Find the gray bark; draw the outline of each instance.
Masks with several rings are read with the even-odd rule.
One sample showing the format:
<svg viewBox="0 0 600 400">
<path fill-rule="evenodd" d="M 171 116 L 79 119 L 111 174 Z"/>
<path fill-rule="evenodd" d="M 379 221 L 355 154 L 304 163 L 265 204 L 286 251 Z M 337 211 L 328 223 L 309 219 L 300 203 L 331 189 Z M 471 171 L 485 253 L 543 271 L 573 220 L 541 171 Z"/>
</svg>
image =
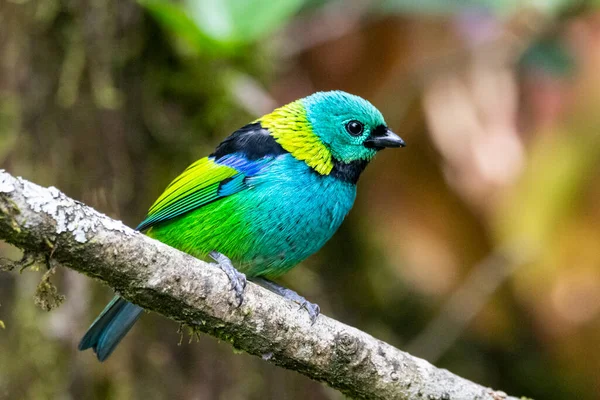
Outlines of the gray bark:
<svg viewBox="0 0 600 400">
<path fill-rule="evenodd" d="M 125 298 L 139 305 L 230 343 L 234 348 L 248 352 L 276 365 L 296 371 L 316 380 L 323 381 L 351 397 L 369 399 L 487 400 L 516 399 L 476 384 L 399 350 L 363 332 L 322 315 L 311 325 L 308 313 L 298 310 L 298 306 L 249 282 L 246 288 L 243 306 L 236 308 L 236 299 L 225 274 L 213 266 L 150 238 L 66 196 L 54 187 L 44 188 L 0 170 L 0 238 L 24 250 L 26 254 L 42 257 L 50 264 L 56 263 L 101 280 L 116 290 Z"/>
</svg>

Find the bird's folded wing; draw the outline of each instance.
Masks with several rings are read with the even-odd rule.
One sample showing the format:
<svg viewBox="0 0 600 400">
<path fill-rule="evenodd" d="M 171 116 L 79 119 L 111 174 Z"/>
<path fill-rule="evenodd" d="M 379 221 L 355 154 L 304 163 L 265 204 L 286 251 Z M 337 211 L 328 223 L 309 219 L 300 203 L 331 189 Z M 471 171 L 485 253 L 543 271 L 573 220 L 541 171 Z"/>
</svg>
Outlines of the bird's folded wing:
<svg viewBox="0 0 600 400">
<path fill-rule="evenodd" d="M 257 172 L 268 160 L 260 160 L 252 161 L 244 160 L 243 156 L 230 155 L 218 161 L 211 157 L 202 158 L 191 165 L 166 188 L 164 192 L 150 208 L 147 217 L 136 229 L 142 231 L 158 223 L 174 218 L 194 209 L 198 208 L 224 197 L 234 194 L 246 188 L 245 178 Z"/>
</svg>

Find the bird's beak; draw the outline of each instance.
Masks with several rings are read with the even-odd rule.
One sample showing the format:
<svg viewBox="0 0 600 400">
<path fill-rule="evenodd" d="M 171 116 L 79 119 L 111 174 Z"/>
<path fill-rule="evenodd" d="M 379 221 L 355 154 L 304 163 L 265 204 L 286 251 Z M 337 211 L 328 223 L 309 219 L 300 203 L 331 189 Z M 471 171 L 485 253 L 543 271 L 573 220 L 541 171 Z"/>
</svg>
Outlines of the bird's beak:
<svg viewBox="0 0 600 400">
<path fill-rule="evenodd" d="M 381 126 L 376 129 L 372 131 L 370 135 L 365 139 L 364 143 L 365 147 L 372 148 L 378 150 L 385 148 L 389 148 L 406 147 L 405 142 L 397 135 L 388 128 L 384 126 Z"/>
</svg>

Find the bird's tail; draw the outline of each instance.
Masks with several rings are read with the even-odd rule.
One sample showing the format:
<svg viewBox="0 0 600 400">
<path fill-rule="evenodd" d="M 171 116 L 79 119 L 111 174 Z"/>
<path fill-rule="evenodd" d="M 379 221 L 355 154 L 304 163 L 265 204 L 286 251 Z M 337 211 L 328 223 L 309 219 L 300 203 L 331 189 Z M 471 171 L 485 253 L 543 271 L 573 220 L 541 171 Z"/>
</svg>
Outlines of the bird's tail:
<svg viewBox="0 0 600 400">
<path fill-rule="evenodd" d="M 89 328 L 78 345 L 79 350 L 84 350 L 92 348 L 101 362 L 107 359 L 140 316 L 143 310 L 142 308 L 127 301 L 116 295 Z"/>
</svg>

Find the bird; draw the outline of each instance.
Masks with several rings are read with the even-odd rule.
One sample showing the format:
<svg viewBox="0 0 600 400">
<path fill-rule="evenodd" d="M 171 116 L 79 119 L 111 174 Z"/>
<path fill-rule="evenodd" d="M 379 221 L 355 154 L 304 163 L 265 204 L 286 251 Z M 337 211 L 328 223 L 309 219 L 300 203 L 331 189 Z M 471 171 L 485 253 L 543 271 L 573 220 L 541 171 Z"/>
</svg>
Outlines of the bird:
<svg viewBox="0 0 600 400">
<path fill-rule="evenodd" d="M 337 90 L 316 93 L 282 106 L 235 131 L 218 145 L 212 154 L 193 163 L 171 182 L 150 208 L 146 217 L 136 229 L 155 239 L 200 259 L 212 258 L 218 267 L 227 274 L 239 306 L 248 279 L 298 304 L 307 311 L 313 324 L 320 313 L 319 307 L 293 291 L 277 284 L 274 280 L 320 249 L 334 234 L 352 207 L 356 196 L 356 185 L 363 170 L 380 150 L 405 146 L 405 142 L 389 129 L 381 112 L 368 101 L 358 96 Z M 144 309 L 116 295 L 91 325 L 81 340 L 79 350 L 93 349 L 99 361 L 106 360 L 142 314 Z"/>
</svg>

